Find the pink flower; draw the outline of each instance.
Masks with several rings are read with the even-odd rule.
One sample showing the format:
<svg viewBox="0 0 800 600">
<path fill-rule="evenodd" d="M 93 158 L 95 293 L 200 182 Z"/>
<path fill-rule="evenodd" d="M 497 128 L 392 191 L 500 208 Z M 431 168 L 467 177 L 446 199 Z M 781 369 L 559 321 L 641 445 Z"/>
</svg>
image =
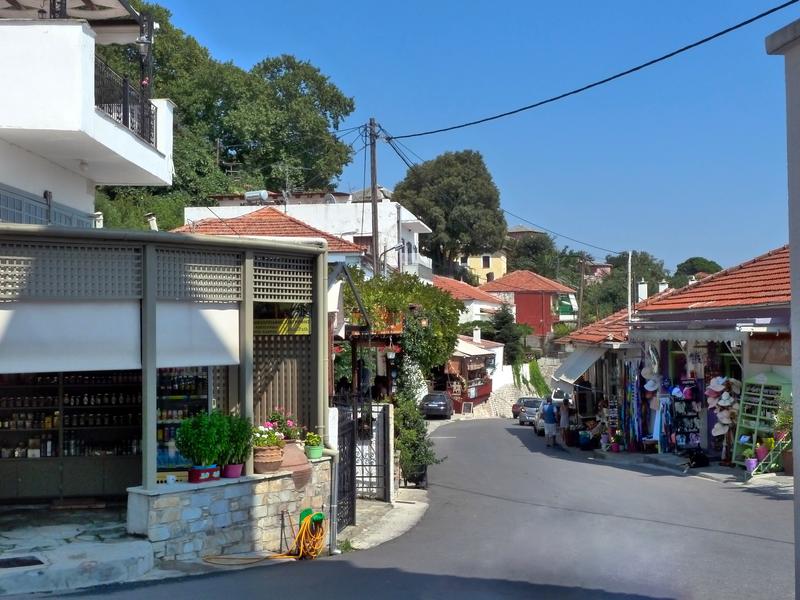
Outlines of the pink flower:
<svg viewBox="0 0 800 600">
<path fill-rule="evenodd" d="M 287 422 L 287 426 L 290 427 L 294 427 L 294 422 L 290 419 L 288 419 Z"/>
<path fill-rule="evenodd" d="M 264 425 L 267 429 L 272 429 L 274 428 L 274 424 L 271 422 L 265 422 Z"/>
</svg>

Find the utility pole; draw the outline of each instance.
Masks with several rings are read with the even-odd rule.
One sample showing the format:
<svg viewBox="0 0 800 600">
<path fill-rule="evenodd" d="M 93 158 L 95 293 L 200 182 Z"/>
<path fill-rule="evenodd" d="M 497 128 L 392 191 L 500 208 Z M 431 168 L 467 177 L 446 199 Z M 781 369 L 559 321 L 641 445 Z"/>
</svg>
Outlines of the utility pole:
<svg viewBox="0 0 800 600">
<path fill-rule="evenodd" d="M 378 239 L 378 203 L 377 196 L 378 192 L 377 175 L 377 150 L 376 146 L 377 136 L 377 125 L 374 118 L 370 118 L 369 125 L 370 158 L 371 182 L 371 199 L 372 221 L 372 243 L 373 265 L 373 272 L 376 277 L 380 274 L 378 251 L 379 246 Z"/>
<path fill-rule="evenodd" d="M 580 277 L 579 288 L 578 311 L 578 318 L 577 327 L 579 330 L 582 326 L 583 298 L 584 293 L 585 277 L 585 261 L 582 257 L 580 260 Z"/>
<path fill-rule="evenodd" d="M 631 323 L 632 313 L 632 251 L 628 250 L 628 263 L 627 284 L 627 288 L 628 292 L 627 297 L 627 302 L 628 322 Z"/>
</svg>

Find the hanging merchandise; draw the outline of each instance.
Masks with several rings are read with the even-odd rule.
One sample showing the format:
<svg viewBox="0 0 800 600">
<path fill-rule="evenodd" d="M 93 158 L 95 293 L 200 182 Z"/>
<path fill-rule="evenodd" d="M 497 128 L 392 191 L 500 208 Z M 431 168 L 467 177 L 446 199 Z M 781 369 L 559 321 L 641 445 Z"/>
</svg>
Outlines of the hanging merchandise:
<svg viewBox="0 0 800 600">
<path fill-rule="evenodd" d="M 696 381 L 692 379 L 682 380 L 681 386 L 674 386 L 670 393 L 673 403 L 674 435 L 674 449 L 679 452 L 692 448 L 700 447 L 700 429 L 701 423 L 699 403 L 693 400 L 696 396 Z"/>
</svg>

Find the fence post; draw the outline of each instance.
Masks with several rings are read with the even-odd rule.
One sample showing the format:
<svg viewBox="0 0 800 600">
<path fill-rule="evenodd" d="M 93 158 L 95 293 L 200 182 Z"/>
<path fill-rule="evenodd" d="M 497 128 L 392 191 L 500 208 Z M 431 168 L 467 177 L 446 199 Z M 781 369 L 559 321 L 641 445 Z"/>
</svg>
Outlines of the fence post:
<svg viewBox="0 0 800 600">
<path fill-rule="evenodd" d="M 126 77 L 123 78 L 122 101 L 122 123 L 127 127 L 129 127 L 130 121 L 129 119 L 130 115 L 130 108 L 129 104 L 130 98 L 130 88 L 129 79 Z"/>
</svg>

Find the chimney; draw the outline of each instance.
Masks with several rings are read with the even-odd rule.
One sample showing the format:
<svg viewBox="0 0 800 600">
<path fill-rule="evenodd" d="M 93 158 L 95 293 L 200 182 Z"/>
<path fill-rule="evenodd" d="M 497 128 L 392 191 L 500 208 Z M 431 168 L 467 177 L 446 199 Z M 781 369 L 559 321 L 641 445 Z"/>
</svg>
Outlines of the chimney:
<svg viewBox="0 0 800 600">
<path fill-rule="evenodd" d="M 665 292 L 668 288 L 668 282 L 665 280 L 661 280 L 658 285 L 658 292 L 661 293 Z"/>
<path fill-rule="evenodd" d="M 104 216 L 101 210 L 93 213 L 92 218 L 93 216 L 93 228 L 103 228 L 104 222 Z"/>
<path fill-rule="evenodd" d="M 698 281 L 695 275 L 690 275 L 688 279 L 688 285 L 692 285 L 696 283 Z"/>
<path fill-rule="evenodd" d="M 476 344 L 481 342 L 481 330 L 478 326 L 473 329 L 473 340 Z"/>
<path fill-rule="evenodd" d="M 637 302 L 640 302 L 648 298 L 648 285 L 646 281 L 642 278 L 640 282 L 638 283 L 637 288 Z"/>
<path fill-rule="evenodd" d="M 156 216 L 153 212 L 145 214 L 145 218 L 148 224 L 151 231 L 158 231 L 158 228 Z"/>
</svg>

